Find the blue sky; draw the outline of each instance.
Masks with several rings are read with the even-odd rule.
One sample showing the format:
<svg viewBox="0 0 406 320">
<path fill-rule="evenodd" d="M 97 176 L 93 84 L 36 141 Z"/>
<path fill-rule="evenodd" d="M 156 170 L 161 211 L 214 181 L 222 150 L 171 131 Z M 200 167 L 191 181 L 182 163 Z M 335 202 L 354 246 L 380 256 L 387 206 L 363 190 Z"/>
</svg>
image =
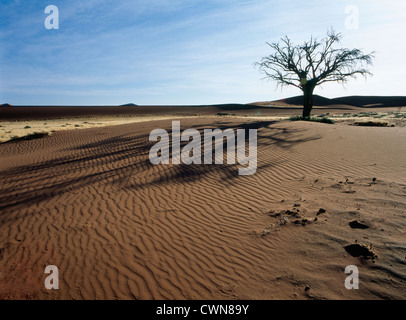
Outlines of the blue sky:
<svg viewBox="0 0 406 320">
<path fill-rule="evenodd" d="M 315 93 L 331 98 L 348 95 L 406 95 L 405 86 L 406 65 L 405 60 L 406 0 L 334 0 L 330 1 L 214 0 L 87 0 L 0 0 L 0 103 L 19 105 L 113 105 L 128 103 L 155 105 L 230 103 L 244 103 L 273 100 L 301 94 L 297 88 L 276 88 L 274 83 L 266 80 L 253 64 L 271 52 L 265 42 L 276 42 L 286 34 L 298 44 L 312 36 L 322 38 L 330 27 L 343 34 L 342 47 L 359 48 L 367 52 L 376 51 L 372 78 L 352 80 L 345 86 L 333 83 L 326 84 L 322 89 L 316 89 Z M 47 30 L 43 24 L 48 15 L 44 11 L 49 4 L 59 8 L 59 30 Z M 348 28 L 349 13 L 345 10 L 350 5 L 355 6 L 359 11 L 358 29 Z"/>
</svg>

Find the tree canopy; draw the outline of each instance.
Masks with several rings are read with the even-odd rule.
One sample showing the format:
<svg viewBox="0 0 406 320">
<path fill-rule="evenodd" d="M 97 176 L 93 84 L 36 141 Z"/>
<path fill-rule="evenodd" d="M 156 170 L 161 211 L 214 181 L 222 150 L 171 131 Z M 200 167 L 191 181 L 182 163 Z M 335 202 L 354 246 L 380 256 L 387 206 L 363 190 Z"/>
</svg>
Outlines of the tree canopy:
<svg viewBox="0 0 406 320">
<path fill-rule="evenodd" d="M 336 45 L 340 42 L 342 35 L 332 30 L 327 32 L 326 37 L 320 40 L 312 37 L 307 41 L 300 45 L 294 45 L 288 36 L 283 37 L 279 43 L 266 43 L 272 48 L 272 53 L 268 56 L 262 58 L 261 61 L 255 64 L 259 67 L 260 71 L 264 73 L 266 78 L 276 81 L 278 86 L 293 86 L 302 90 L 304 94 L 304 100 L 303 117 L 309 117 L 313 104 L 313 92 L 315 87 L 328 82 L 334 82 L 343 83 L 360 75 L 365 77 L 373 74 L 366 68 L 370 65 L 372 65 L 373 53 L 365 54 L 359 49 L 336 48 Z"/>
</svg>

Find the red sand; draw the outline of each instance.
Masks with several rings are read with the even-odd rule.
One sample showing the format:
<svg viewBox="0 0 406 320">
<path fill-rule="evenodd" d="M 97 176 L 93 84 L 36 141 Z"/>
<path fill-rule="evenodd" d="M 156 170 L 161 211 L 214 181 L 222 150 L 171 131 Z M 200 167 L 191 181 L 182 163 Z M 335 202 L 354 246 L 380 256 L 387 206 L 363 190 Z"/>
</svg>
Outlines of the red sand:
<svg viewBox="0 0 406 320">
<path fill-rule="evenodd" d="M 148 141 L 149 132 L 157 128 L 171 129 L 171 121 L 165 120 L 82 130 L 57 132 L 51 136 L 29 141 L 14 142 L 0 145 L 0 298 L 7 299 L 405 299 L 406 227 L 406 127 L 374 128 L 314 123 L 223 118 L 181 119 L 182 128 L 258 128 L 258 170 L 254 176 L 237 176 L 237 165 L 151 165 L 147 154 L 153 143 Z M 357 243 L 372 245 L 371 251 L 378 256 L 374 261 L 353 256 L 345 250 L 345 246 Z M 344 286 L 346 265 L 357 265 L 360 273 L 360 290 L 347 290 Z M 60 290 L 48 290 L 44 288 L 45 267 L 52 264 L 59 268 Z M 353 229 L 349 223 L 355 220 L 370 227 L 365 229 Z M 318 213 L 321 207 L 327 212 Z"/>
</svg>

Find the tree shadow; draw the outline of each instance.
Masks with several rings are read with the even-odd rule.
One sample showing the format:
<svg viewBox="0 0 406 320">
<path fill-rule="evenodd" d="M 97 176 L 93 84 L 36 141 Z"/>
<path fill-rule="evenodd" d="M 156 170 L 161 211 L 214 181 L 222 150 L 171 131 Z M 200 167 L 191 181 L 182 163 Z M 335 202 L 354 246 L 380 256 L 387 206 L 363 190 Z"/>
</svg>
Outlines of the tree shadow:
<svg viewBox="0 0 406 320">
<path fill-rule="evenodd" d="M 105 139 L 101 139 L 95 134 L 92 142 L 65 149 L 71 155 L 48 159 L 34 164 L 16 167 L 0 172 L 0 178 L 3 182 L 0 193 L 0 210 L 13 209 L 34 204 L 68 192 L 74 191 L 95 183 L 104 183 L 121 188 L 129 188 L 138 191 L 146 188 L 176 183 L 186 184 L 204 179 L 209 175 L 218 174 L 224 177 L 223 183 L 231 183 L 235 179 L 239 178 L 238 172 L 239 164 L 232 165 L 224 164 L 207 165 L 203 164 L 153 165 L 149 158 L 149 151 L 156 142 L 149 141 L 149 133 L 130 132 Z M 202 133 L 204 129 L 257 129 L 258 133 L 258 152 L 262 148 L 272 146 L 287 149 L 299 144 L 319 139 L 320 136 L 304 136 L 306 129 L 275 127 L 275 121 L 255 121 L 238 124 L 232 123 L 224 120 L 217 123 L 197 124 L 192 127 Z M 264 163 L 258 159 L 258 167 L 255 175 L 260 175 L 262 170 L 281 164 L 276 160 L 271 163 Z M 171 129 L 168 124 L 165 129 L 171 134 Z M 26 141 L 14 143 L 32 143 L 36 141 Z M 189 142 L 182 142 L 182 146 Z"/>
</svg>

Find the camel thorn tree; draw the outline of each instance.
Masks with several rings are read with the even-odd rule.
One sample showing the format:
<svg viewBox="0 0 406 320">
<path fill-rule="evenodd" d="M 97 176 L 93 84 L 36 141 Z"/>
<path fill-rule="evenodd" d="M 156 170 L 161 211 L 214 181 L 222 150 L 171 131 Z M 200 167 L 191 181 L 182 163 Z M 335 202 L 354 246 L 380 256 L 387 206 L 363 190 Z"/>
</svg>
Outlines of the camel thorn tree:
<svg viewBox="0 0 406 320">
<path fill-rule="evenodd" d="M 333 30 L 329 30 L 325 38 L 318 40 L 312 37 L 307 41 L 300 45 L 294 45 L 288 36 L 281 38 L 281 42 L 277 43 L 266 43 L 272 48 L 272 53 L 268 56 L 262 58 L 260 62 L 255 63 L 264 74 L 266 78 L 276 81 L 279 86 L 293 86 L 302 90 L 304 99 L 303 104 L 303 118 L 309 118 L 313 107 L 313 92 L 316 87 L 328 82 L 346 83 L 350 78 L 355 78 L 360 75 L 365 77 L 372 74 L 367 68 L 372 62 L 374 52 L 367 54 L 363 53 L 360 49 L 337 48 L 336 45 L 340 43 L 342 35 Z"/>
</svg>

